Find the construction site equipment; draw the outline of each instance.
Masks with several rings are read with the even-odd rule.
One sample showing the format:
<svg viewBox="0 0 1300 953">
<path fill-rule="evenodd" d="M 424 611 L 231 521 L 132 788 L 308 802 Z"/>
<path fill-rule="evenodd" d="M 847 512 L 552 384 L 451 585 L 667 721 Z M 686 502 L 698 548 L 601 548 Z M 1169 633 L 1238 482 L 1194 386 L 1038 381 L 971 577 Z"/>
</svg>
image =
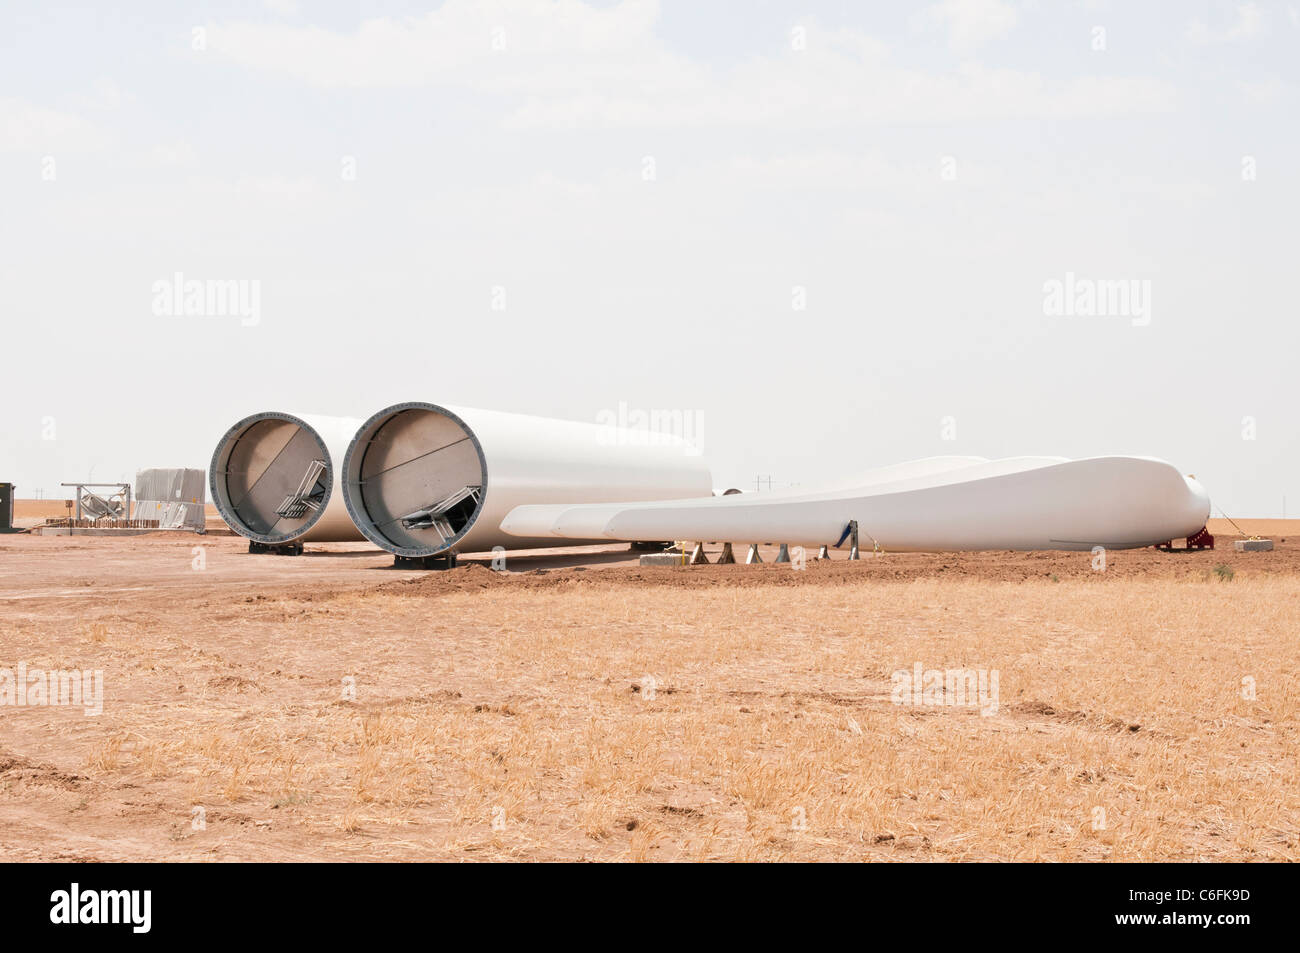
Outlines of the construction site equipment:
<svg viewBox="0 0 1300 953">
<path fill-rule="evenodd" d="M 127 483 L 61 483 L 62 486 L 75 488 L 75 519 L 97 520 L 101 519 L 124 520 L 129 519 L 131 514 L 131 486 Z M 94 492 L 92 488 L 104 489 L 113 487 L 115 492 L 102 495 Z"/>
<path fill-rule="evenodd" d="M 3 482 L 0 486 L 0 533 L 10 533 L 16 531 L 14 524 L 14 511 L 15 489 L 13 483 Z"/>
<path fill-rule="evenodd" d="M 193 468 L 152 468 L 136 472 L 135 499 L 132 518 L 155 520 L 161 529 L 188 530 L 201 533 L 206 530 L 206 474 L 204 470 Z"/>
<path fill-rule="evenodd" d="M 76 518 L 56 518 L 46 520 L 42 528 L 83 528 L 106 529 L 161 529 L 159 521 L 154 519 L 120 519 L 102 518 L 98 519 Z"/>
</svg>

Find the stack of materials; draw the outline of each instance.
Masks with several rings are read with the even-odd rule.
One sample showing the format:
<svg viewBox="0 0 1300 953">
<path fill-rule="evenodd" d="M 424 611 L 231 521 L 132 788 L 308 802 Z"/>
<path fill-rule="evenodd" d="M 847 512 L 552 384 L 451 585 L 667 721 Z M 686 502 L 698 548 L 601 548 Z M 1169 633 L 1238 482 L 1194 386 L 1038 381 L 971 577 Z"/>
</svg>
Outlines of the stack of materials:
<svg viewBox="0 0 1300 953">
<path fill-rule="evenodd" d="M 206 472 L 201 469 L 180 469 L 157 468 L 138 471 L 136 476 L 134 520 L 156 520 L 160 529 L 180 529 L 203 532 L 205 527 Z"/>
</svg>

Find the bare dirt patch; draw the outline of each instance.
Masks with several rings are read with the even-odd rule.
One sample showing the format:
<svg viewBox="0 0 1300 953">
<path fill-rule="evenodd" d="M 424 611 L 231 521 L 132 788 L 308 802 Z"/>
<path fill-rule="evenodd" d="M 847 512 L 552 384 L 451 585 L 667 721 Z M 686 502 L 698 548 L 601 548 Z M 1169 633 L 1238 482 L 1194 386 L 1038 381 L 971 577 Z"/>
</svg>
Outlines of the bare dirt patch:
<svg viewBox="0 0 1300 953">
<path fill-rule="evenodd" d="M 509 575 L 472 564 L 447 573 L 396 572 L 384 553 L 337 545 L 300 558 L 247 555 L 239 540 L 170 536 L 129 540 L 8 538 L 0 552 L 0 665 L 104 671 L 103 714 L 67 707 L 4 708 L 0 724 L 0 856 L 9 859 L 994 859 L 1296 859 L 1299 827 L 1300 548 L 1289 541 L 1270 554 L 1111 552 L 1104 574 L 1092 571 L 1090 554 L 897 554 L 828 564 L 642 569 L 621 550 L 511 557 Z M 897 703 L 893 674 L 922 667 L 998 671 L 997 707 Z M 193 569 L 194 546 L 204 546 L 204 570 Z"/>
</svg>

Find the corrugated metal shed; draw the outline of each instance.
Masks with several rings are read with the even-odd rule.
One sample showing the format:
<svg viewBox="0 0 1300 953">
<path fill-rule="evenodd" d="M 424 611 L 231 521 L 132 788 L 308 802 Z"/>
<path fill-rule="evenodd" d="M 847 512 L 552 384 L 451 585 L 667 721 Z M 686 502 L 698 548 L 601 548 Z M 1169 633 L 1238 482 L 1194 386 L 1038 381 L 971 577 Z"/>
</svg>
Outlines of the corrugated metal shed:
<svg viewBox="0 0 1300 953">
<path fill-rule="evenodd" d="M 138 471 L 136 477 L 134 519 L 159 520 L 159 527 L 165 529 L 186 529 L 201 531 L 206 527 L 206 471 L 201 469 L 154 468 Z"/>
</svg>

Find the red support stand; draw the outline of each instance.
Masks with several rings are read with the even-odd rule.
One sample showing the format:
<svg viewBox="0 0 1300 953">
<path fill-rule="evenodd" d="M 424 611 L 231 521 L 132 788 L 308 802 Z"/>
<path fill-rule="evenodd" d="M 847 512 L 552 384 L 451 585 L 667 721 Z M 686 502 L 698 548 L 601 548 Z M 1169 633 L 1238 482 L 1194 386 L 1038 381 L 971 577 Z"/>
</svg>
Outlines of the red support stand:
<svg viewBox="0 0 1300 953">
<path fill-rule="evenodd" d="M 1198 532 L 1186 538 L 1186 550 L 1197 550 L 1208 549 L 1213 550 L 1215 546 L 1215 537 L 1208 532 L 1208 527 L 1203 526 Z M 1152 547 L 1165 551 L 1174 551 L 1171 540 L 1156 544 Z"/>
</svg>

